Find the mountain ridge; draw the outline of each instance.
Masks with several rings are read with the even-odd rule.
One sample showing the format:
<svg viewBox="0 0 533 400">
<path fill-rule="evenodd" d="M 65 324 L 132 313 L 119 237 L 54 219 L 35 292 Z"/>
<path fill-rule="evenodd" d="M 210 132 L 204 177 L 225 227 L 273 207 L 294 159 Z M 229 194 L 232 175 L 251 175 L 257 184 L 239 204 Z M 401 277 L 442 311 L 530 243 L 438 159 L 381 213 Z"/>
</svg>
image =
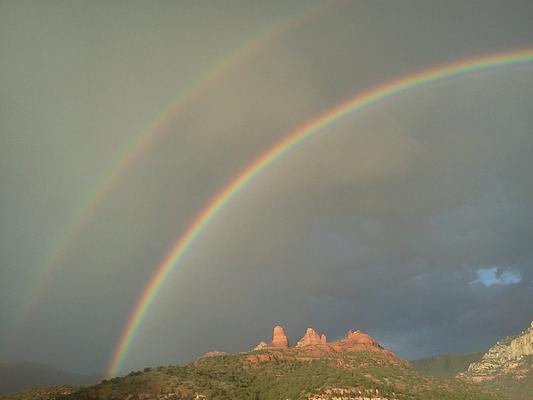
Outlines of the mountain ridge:
<svg viewBox="0 0 533 400">
<path fill-rule="evenodd" d="M 282 326 L 273 327 L 271 342 L 261 342 L 253 350 L 232 354 L 216 351 L 209 352 L 185 366 L 164 366 L 134 371 L 123 377 L 115 377 L 92 386 L 74 387 L 66 385 L 27 391 L 0 397 L 4 400 L 181 400 L 236 399 L 345 400 L 465 400 L 533 400 L 533 354 L 529 355 L 529 338 L 533 331 L 533 325 L 517 336 L 504 338 L 485 353 L 457 353 L 409 362 L 398 357 L 366 333 L 350 329 L 344 338 L 329 343 L 326 336 L 309 327 L 301 339 L 291 346 Z M 494 379 L 477 380 L 471 371 L 477 371 L 476 365 L 486 362 L 488 354 L 496 354 L 490 350 L 496 347 L 508 362 L 511 353 L 513 363 L 519 362 L 520 368 L 491 370 Z M 512 350 L 501 351 L 502 346 L 508 346 Z M 454 372 L 458 369 L 463 369 L 458 375 Z"/>
<path fill-rule="evenodd" d="M 42 363 L 34 362 L 0 362 L 0 394 L 4 394 L 27 389 L 57 385 L 81 385 L 98 383 L 102 378 L 102 374 L 82 374 L 70 372 Z"/>
<path fill-rule="evenodd" d="M 484 350 L 480 352 L 464 352 L 441 354 L 435 356 L 422 358 L 413 360 L 410 360 L 411 365 L 419 372 L 431 377 L 438 378 L 453 378 L 458 374 L 467 370 L 470 364 L 481 359 L 485 352 Z"/>
<path fill-rule="evenodd" d="M 525 365 L 529 357 L 533 356 L 533 320 L 529 327 L 516 336 L 509 336 L 499 341 L 486 352 L 479 361 L 473 362 L 463 374 L 467 378 L 477 382 L 495 379 L 498 375 L 509 375 L 518 374 L 524 372 L 518 372 L 524 369 L 529 370 L 529 367 Z"/>
<path fill-rule="evenodd" d="M 499 399 L 475 385 L 457 379 L 439 380 L 424 376 L 413 369 L 408 361 L 398 358 L 395 354 L 384 348 L 371 336 L 360 331 L 349 330 L 344 338 L 328 343 L 326 336 L 318 333 L 312 328 L 308 328 L 297 344 L 291 347 L 282 327 L 276 326 L 273 330 L 272 339 L 269 343 L 261 342 L 254 350 L 233 354 L 218 352 L 208 352 L 189 365 L 151 368 L 131 373 L 123 377 L 117 377 L 57 398 L 61 400 L 125 400 L 150 399 L 157 400 L 253 399 L 330 400 L 334 399 L 353 400 L 373 399 L 378 400 L 408 400 L 447 399 L 494 400 Z"/>
</svg>

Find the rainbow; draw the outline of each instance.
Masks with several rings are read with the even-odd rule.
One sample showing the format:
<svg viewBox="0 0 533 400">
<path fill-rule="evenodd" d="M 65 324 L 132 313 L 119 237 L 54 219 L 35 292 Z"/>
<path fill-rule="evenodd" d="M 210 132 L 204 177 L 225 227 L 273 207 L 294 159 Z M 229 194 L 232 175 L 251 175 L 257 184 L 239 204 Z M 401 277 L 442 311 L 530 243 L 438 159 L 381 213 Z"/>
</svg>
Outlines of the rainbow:
<svg viewBox="0 0 533 400">
<path fill-rule="evenodd" d="M 510 66 L 533 63 L 533 49 L 525 49 L 517 51 L 494 54 L 447 64 L 412 74 L 376 87 L 345 101 L 306 123 L 262 154 L 249 165 L 217 194 L 194 219 L 173 245 L 156 269 L 135 305 L 112 356 L 107 371 L 107 377 L 115 376 L 121 367 L 133 338 L 141 325 L 143 318 L 162 285 L 192 243 L 202 232 L 212 220 L 237 193 L 275 161 L 322 129 L 332 124 L 351 113 L 362 110 L 383 100 L 437 82 L 478 72 Z"/>
<path fill-rule="evenodd" d="M 333 3 L 312 2 L 255 34 L 252 38 L 239 47 L 231 51 L 202 74 L 182 91 L 173 103 L 169 105 L 153 124 L 138 135 L 115 161 L 99 181 L 91 195 L 85 197 L 89 199 L 80 206 L 69 220 L 67 226 L 62 230 L 63 234 L 54 241 L 53 250 L 45 262 L 45 267 L 38 274 L 31 288 L 17 320 L 13 325 L 16 329 L 31 313 L 40 300 L 47 287 L 49 281 L 59 267 L 63 264 L 70 248 L 75 244 L 84 228 L 94 215 L 99 207 L 130 169 L 133 164 L 143 156 L 158 137 L 178 113 L 188 106 L 226 76 L 252 57 L 261 49 L 269 45 L 277 43 L 290 32 L 312 21 L 323 13 Z"/>
</svg>

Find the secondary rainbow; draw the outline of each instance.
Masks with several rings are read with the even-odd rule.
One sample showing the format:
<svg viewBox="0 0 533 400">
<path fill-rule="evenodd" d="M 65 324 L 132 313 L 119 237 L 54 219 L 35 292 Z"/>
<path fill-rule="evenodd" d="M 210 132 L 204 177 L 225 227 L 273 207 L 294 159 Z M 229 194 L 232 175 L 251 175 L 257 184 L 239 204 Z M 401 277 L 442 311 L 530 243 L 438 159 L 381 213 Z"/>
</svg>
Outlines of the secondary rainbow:
<svg viewBox="0 0 533 400">
<path fill-rule="evenodd" d="M 306 123 L 262 154 L 249 165 L 209 202 L 177 240 L 158 266 L 134 307 L 111 358 L 107 372 L 107 376 L 114 376 L 119 372 L 132 340 L 142 323 L 143 317 L 157 294 L 162 284 L 176 266 L 191 244 L 206 227 L 209 223 L 239 191 L 266 168 L 292 149 L 325 127 L 330 125 L 349 114 L 361 110 L 382 100 L 440 81 L 487 70 L 533 63 L 533 48 L 515 51 L 493 54 L 439 66 L 412 74 L 376 87 L 345 101 Z"/>
<path fill-rule="evenodd" d="M 177 114 L 206 92 L 214 85 L 230 73 L 235 70 L 259 51 L 267 46 L 278 42 L 289 33 L 323 14 L 333 4 L 318 2 L 311 2 L 256 33 L 242 45 L 229 52 L 187 86 L 173 102 L 160 115 L 153 124 L 138 135 L 117 158 L 100 180 L 91 194 L 86 196 L 87 200 L 76 211 L 62 230 L 62 235 L 56 238 L 52 251 L 45 262 L 45 267 L 37 273 L 18 318 L 13 325 L 14 341 L 19 327 L 30 315 L 32 311 L 39 302 L 54 272 L 63 264 L 68 251 L 76 242 L 84 228 L 94 215 L 99 207 L 139 158 L 143 156 Z"/>
</svg>

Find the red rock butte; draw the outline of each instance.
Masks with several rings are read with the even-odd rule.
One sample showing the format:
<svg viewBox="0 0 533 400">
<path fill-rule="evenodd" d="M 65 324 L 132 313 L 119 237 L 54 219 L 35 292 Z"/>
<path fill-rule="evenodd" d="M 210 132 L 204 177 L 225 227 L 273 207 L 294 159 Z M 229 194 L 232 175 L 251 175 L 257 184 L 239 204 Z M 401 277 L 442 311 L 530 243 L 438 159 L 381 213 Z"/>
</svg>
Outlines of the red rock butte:
<svg viewBox="0 0 533 400">
<path fill-rule="evenodd" d="M 393 353 L 383 348 L 374 338 L 367 334 L 358 330 L 357 331 L 349 330 L 344 338 L 336 341 L 327 342 L 326 335 L 317 333 L 313 328 L 309 327 L 303 336 L 294 347 L 289 347 L 289 342 L 284 330 L 281 326 L 277 325 L 273 330 L 272 341 L 268 344 L 262 342 L 253 350 L 264 350 L 275 349 L 280 350 L 284 349 L 301 352 L 314 353 L 338 353 L 364 351 L 379 353 L 393 356 Z"/>
</svg>

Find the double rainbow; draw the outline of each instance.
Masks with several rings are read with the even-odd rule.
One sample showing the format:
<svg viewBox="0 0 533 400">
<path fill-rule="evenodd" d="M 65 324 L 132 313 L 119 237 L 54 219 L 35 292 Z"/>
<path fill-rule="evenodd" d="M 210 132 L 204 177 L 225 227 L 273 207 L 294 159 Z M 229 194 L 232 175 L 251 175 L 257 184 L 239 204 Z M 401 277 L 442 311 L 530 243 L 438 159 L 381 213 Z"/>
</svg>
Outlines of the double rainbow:
<svg viewBox="0 0 533 400">
<path fill-rule="evenodd" d="M 338 105 L 309 121 L 262 154 L 248 166 L 208 203 L 176 241 L 162 261 L 156 268 L 154 273 L 135 305 L 112 356 L 107 372 L 108 377 L 116 375 L 119 371 L 133 339 L 140 326 L 147 311 L 159 291 L 162 284 L 176 266 L 193 241 L 198 237 L 211 221 L 237 193 L 271 164 L 323 128 L 332 124 L 349 114 L 362 110 L 385 99 L 437 82 L 487 70 L 533 63 L 533 48 L 516 51 L 494 54 L 444 65 L 412 74 L 379 86 L 356 96 Z"/>
<path fill-rule="evenodd" d="M 30 316 L 34 308 L 39 304 L 51 278 L 64 262 L 69 250 L 73 247 L 85 227 L 105 200 L 137 161 L 144 155 L 173 119 L 177 115 L 219 82 L 246 62 L 252 59 L 258 52 L 266 47 L 280 42 L 290 33 L 303 25 L 311 22 L 321 15 L 331 4 L 311 1 L 310 3 L 285 16 L 259 31 L 243 44 L 229 52 L 201 74 L 183 90 L 173 103 L 169 105 L 153 124 L 138 135 L 115 160 L 100 180 L 93 191 L 73 214 L 68 223 L 61 231 L 62 235 L 56 238 L 53 248 L 46 260 L 44 268 L 39 272 L 26 298 L 18 318 L 13 325 L 13 333 Z"/>
</svg>

